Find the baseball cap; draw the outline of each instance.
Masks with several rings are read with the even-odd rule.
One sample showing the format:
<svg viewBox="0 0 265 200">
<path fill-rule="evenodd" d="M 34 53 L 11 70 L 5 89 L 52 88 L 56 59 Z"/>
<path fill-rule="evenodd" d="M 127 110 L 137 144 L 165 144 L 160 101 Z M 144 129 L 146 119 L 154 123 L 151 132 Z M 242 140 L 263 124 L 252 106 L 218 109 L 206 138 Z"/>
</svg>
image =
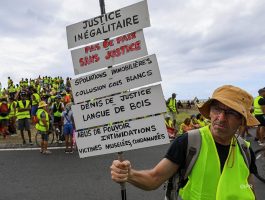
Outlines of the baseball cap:
<svg viewBox="0 0 265 200">
<path fill-rule="evenodd" d="M 165 117 L 166 118 L 170 118 L 170 115 L 166 114 Z"/>
</svg>

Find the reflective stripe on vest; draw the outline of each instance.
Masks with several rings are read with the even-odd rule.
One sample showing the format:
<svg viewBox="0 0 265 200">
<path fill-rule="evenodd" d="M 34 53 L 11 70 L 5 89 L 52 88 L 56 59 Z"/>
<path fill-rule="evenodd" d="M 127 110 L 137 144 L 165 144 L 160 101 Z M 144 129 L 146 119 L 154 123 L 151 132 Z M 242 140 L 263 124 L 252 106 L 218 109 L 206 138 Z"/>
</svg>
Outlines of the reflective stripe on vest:
<svg viewBox="0 0 265 200">
<path fill-rule="evenodd" d="M 262 99 L 264 98 L 261 96 L 259 96 L 255 98 L 254 103 L 254 109 L 255 115 L 260 115 L 264 114 L 262 110 L 261 105 L 260 106 L 258 102 L 261 98 Z"/>
<path fill-rule="evenodd" d="M 170 119 L 168 124 L 166 120 L 165 121 L 166 125 L 170 127 L 171 127 L 172 123 L 172 121 Z"/>
<path fill-rule="evenodd" d="M 183 134 L 183 132 L 182 125 L 186 126 L 183 122 L 180 126 L 179 134 Z"/>
<path fill-rule="evenodd" d="M 59 112 L 60 106 L 62 110 L 62 103 L 60 102 L 58 106 L 56 102 L 54 102 L 53 105 L 53 110 L 56 106 L 56 113 L 55 111 L 54 116 L 59 117 L 61 117 L 62 113 L 63 112 Z"/>
<path fill-rule="evenodd" d="M 19 119 L 30 118 L 30 111 L 28 110 L 26 111 L 18 112 L 17 117 Z M 23 101 L 18 101 L 19 107 L 23 109 L 24 108 L 26 108 L 29 106 L 30 102 L 29 100 L 26 100 L 26 106 L 24 107 L 23 103 L 21 102 Z"/>
<path fill-rule="evenodd" d="M 244 160 L 243 156 L 237 143 L 234 149 L 234 164 L 232 168 L 228 168 L 232 165 L 233 159 L 233 154 L 228 163 L 228 158 L 226 161 L 222 173 L 221 172 L 221 168 L 219 156 L 216 147 L 215 142 L 210 131 L 209 126 L 207 126 L 200 129 L 202 140 L 200 152 L 195 164 L 194 165 L 191 172 L 188 177 L 188 181 L 184 188 L 180 189 L 179 193 L 182 197 L 182 199 L 197 200 L 236 200 L 234 199 L 243 200 L 255 200 L 255 197 L 250 187 L 248 183 L 249 170 Z M 232 145 L 231 145 L 229 150 L 229 154 L 230 153 Z M 248 146 L 250 144 L 246 142 Z M 232 139 L 236 140 L 235 138 Z"/>
<path fill-rule="evenodd" d="M 169 109 L 170 107 L 172 111 L 175 112 L 176 112 L 176 100 L 175 98 L 172 102 L 172 98 L 170 98 L 170 101 L 167 108 L 167 111 L 171 111 Z M 168 109 L 168 107 L 169 107 L 169 108 Z"/>
<path fill-rule="evenodd" d="M 40 96 L 37 93 L 35 93 L 32 95 L 32 105 L 34 106 L 34 105 L 38 105 L 39 102 L 40 102 Z M 34 95 L 36 99 L 36 101 L 33 98 Z M 37 102 L 36 101 L 37 101 Z"/>
<path fill-rule="evenodd" d="M 35 127 L 36 127 L 36 129 L 41 131 L 46 132 L 47 130 L 44 124 L 41 120 L 41 113 L 44 112 L 45 112 L 46 116 L 46 122 L 49 129 L 49 118 L 48 114 L 45 110 L 41 109 L 38 109 L 37 113 L 36 114 L 39 121 L 39 123 L 37 123 Z"/>
</svg>

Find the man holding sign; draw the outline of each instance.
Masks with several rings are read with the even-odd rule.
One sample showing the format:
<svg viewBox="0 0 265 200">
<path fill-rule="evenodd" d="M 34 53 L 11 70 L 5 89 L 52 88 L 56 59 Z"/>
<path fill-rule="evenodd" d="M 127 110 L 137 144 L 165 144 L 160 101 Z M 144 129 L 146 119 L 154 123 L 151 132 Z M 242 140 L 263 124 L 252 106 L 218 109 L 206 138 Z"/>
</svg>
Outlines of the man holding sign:
<svg viewBox="0 0 265 200">
<path fill-rule="evenodd" d="M 186 181 L 182 186 L 179 192 L 183 199 L 195 200 L 216 199 L 226 199 L 255 200 L 254 184 L 252 174 L 257 172 L 255 161 L 255 156 L 248 142 L 240 140 L 242 138 L 236 138 L 235 134 L 240 125 L 245 125 L 252 126 L 260 123 L 251 115 L 250 110 L 253 101 L 253 97 L 242 89 L 230 85 L 226 85 L 215 90 L 211 99 L 198 107 L 202 115 L 211 120 L 211 125 L 199 129 L 198 134 L 201 134 L 201 145 L 200 149 L 195 149 L 198 156 L 196 161 Z M 178 171 L 186 167 L 188 139 L 189 132 L 177 138 L 170 147 L 163 160 L 152 170 L 138 171 L 132 169 L 129 161 L 120 162 L 116 159 L 110 168 L 111 170 L 112 179 L 118 183 L 128 182 L 141 189 L 146 190 L 155 190 L 171 177 Z M 251 161 L 248 159 L 243 159 L 247 157 L 251 157 Z M 247 148 L 242 148 L 243 144 Z"/>
</svg>

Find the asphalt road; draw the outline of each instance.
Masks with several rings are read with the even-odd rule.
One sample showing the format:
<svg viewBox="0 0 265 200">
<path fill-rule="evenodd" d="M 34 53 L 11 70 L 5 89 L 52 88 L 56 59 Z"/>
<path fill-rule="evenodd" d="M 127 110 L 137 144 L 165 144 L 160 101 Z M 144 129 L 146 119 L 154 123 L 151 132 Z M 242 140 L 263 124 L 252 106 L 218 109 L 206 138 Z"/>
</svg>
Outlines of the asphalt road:
<svg viewBox="0 0 265 200">
<path fill-rule="evenodd" d="M 1 200 L 9 200 L 17 199 L 22 200 L 26 199 L 29 200 L 58 199 L 71 200 L 75 199 L 82 200 L 94 200 L 98 199 L 103 200 L 117 200 L 121 199 L 120 194 L 120 186 L 112 181 L 109 168 L 113 160 L 118 158 L 116 154 L 112 154 L 80 159 L 76 150 L 73 154 L 65 154 L 63 149 L 52 150 L 53 155 L 44 155 L 39 153 L 39 150 L 29 150 L 19 151 L 15 150 L 9 151 L 0 151 L 1 156 L 0 165 L 0 186 L 1 190 L 0 195 Z M 125 159 L 130 160 L 134 169 L 149 169 L 154 167 L 163 157 L 170 144 L 129 151 L 124 153 Z M 164 199 L 164 191 L 162 186 L 157 190 L 148 192 L 140 190 L 127 183 L 127 199 L 150 200 L 160 200 Z M 265 184 L 254 177 L 256 195 L 259 200 L 264 199 L 265 193 Z M 260 148 L 252 135 L 249 139 L 254 150 Z M 255 133 L 255 130 L 250 131 Z"/>
</svg>

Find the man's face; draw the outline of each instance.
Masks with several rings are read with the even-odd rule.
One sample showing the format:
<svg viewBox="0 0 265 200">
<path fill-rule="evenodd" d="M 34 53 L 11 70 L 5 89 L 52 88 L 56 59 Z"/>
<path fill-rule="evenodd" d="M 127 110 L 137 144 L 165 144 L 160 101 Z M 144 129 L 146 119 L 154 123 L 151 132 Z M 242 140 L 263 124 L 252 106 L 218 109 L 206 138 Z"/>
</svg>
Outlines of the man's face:
<svg viewBox="0 0 265 200">
<path fill-rule="evenodd" d="M 58 103 L 62 100 L 60 98 L 56 98 L 56 102 Z"/>
<path fill-rule="evenodd" d="M 239 115 L 240 116 L 236 117 L 227 116 L 224 111 L 220 111 L 222 112 L 220 114 L 216 114 L 215 110 L 213 108 L 215 107 L 233 111 L 235 111 L 234 110 L 218 101 L 214 101 L 212 104 L 213 107 L 211 107 L 209 117 L 210 115 L 211 121 L 211 126 L 213 133 L 214 134 L 219 137 L 224 137 L 232 135 L 230 134 L 235 134 L 237 130 L 242 123 L 242 118 L 243 116 L 239 114 Z"/>
<path fill-rule="evenodd" d="M 175 99 L 176 97 L 176 95 L 174 94 L 172 94 L 172 98 Z"/>
</svg>

